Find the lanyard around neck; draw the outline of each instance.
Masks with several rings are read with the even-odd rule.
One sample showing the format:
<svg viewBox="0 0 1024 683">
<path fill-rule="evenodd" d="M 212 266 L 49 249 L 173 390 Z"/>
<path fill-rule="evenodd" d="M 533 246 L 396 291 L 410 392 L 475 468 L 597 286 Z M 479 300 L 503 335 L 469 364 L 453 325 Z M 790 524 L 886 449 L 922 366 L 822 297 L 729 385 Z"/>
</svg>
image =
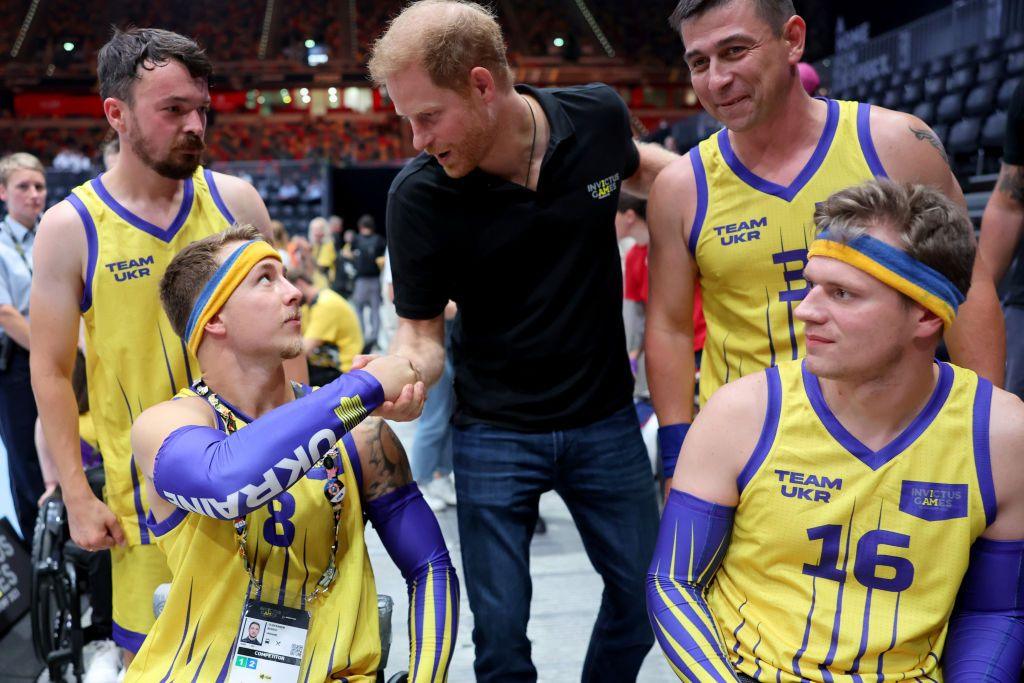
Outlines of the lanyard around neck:
<svg viewBox="0 0 1024 683">
<path fill-rule="evenodd" d="M 313 592 L 308 597 L 303 594 L 303 608 L 306 603 L 326 594 L 337 576 L 337 571 L 335 559 L 339 543 L 339 536 L 344 494 L 344 483 L 341 478 L 341 458 L 337 444 L 317 463 L 327 471 L 327 480 L 324 487 L 324 494 L 331 506 L 335 525 L 335 532 L 327 566 L 317 583 Z M 199 396 L 205 399 L 222 419 L 225 432 L 230 435 L 238 429 L 236 417 L 213 391 L 209 389 L 201 376 L 192 386 L 192 390 Z M 258 595 L 262 592 L 262 580 L 256 577 L 246 549 L 248 524 L 243 515 L 232 521 L 239 548 L 239 554 L 251 585 L 255 587 Z"/>
</svg>

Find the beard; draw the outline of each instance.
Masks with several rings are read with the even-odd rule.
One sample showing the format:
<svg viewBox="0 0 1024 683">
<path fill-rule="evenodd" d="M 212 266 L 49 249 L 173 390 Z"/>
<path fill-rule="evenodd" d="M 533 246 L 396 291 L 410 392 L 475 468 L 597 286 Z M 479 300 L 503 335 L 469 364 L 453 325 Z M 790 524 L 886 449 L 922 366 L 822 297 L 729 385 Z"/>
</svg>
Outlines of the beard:
<svg viewBox="0 0 1024 683">
<path fill-rule="evenodd" d="M 474 111 L 471 121 L 466 124 L 463 136 L 459 143 L 451 148 L 455 163 L 441 166 L 450 178 L 462 178 L 477 168 L 487 155 L 494 143 L 496 136 L 496 123 L 490 120 L 485 110 Z"/>
<path fill-rule="evenodd" d="M 164 158 L 158 159 L 147 140 L 135 130 L 128 135 L 130 148 L 141 161 L 160 175 L 167 178 L 177 180 L 183 180 L 192 176 L 200 164 L 202 152 L 206 149 L 202 138 L 193 134 L 186 134 L 179 139 Z"/>
</svg>

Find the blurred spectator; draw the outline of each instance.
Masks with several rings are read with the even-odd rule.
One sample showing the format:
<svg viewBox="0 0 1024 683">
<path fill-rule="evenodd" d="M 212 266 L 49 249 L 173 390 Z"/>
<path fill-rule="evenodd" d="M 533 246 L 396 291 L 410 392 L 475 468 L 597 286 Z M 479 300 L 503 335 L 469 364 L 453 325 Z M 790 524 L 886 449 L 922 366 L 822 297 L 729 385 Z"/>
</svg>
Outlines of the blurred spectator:
<svg viewBox="0 0 1024 683">
<path fill-rule="evenodd" d="M 91 170 L 92 164 L 89 158 L 76 148 L 62 148 L 53 159 L 52 165 L 55 170 L 73 172 L 85 172 Z"/>
<path fill-rule="evenodd" d="M 354 356 L 361 352 L 364 344 L 359 322 L 352 307 L 343 297 L 329 289 L 315 286 L 312 274 L 298 269 L 287 271 L 287 278 L 301 291 L 303 304 L 306 308 L 303 312 L 303 345 L 309 367 L 310 385 L 323 386 L 350 369 Z"/>
<path fill-rule="evenodd" d="M 19 527 L 27 546 L 30 541 L 37 512 L 37 500 L 45 489 L 34 443 L 34 430 L 37 413 L 31 385 L 29 362 L 30 336 L 28 323 L 35 229 L 46 202 L 46 183 L 43 166 L 36 157 L 25 153 L 15 153 L 0 159 L 0 200 L 4 201 L 8 213 L 0 223 L 0 435 L 6 448 L 9 475 Z"/>
<path fill-rule="evenodd" d="M 357 220 L 358 233 L 353 239 L 351 249 L 356 272 L 352 301 L 360 320 L 364 325 L 364 334 L 367 349 L 371 348 L 376 342 L 379 329 L 379 310 L 381 299 L 380 277 L 386 245 L 384 238 L 376 233 L 375 222 L 372 216 L 364 215 Z"/>
<path fill-rule="evenodd" d="M 282 257 L 282 262 L 289 265 L 288 240 L 288 236 L 284 224 L 278 220 L 271 220 L 271 231 L 272 245 Z"/>
<path fill-rule="evenodd" d="M 119 137 L 116 137 L 104 143 L 102 150 L 102 157 L 105 170 L 109 171 L 113 166 L 115 164 L 120 151 L 120 141 Z"/>
</svg>

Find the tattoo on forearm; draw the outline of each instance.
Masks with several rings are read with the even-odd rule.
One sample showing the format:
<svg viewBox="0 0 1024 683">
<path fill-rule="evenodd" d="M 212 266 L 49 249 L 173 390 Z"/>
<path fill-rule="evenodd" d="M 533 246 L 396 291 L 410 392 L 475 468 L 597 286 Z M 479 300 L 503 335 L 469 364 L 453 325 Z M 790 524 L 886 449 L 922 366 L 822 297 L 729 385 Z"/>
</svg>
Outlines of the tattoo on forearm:
<svg viewBox="0 0 1024 683">
<path fill-rule="evenodd" d="M 1013 200 L 1019 204 L 1024 205 L 1024 167 L 1007 165 L 1004 164 L 1001 170 L 998 183 L 998 190 L 1006 194 Z"/>
<path fill-rule="evenodd" d="M 949 159 L 942 143 L 934 133 L 927 129 L 917 129 L 913 127 L 908 127 L 919 141 L 921 140 L 929 142 L 939 153 L 947 165 L 949 165 Z"/>
<path fill-rule="evenodd" d="M 353 435 L 358 447 L 365 451 L 367 464 L 364 471 L 365 499 L 369 501 L 380 497 L 412 481 L 410 466 L 403 446 L 386 422 L 379 418 L 369 418 L 357 427 Z"/>
</svg>

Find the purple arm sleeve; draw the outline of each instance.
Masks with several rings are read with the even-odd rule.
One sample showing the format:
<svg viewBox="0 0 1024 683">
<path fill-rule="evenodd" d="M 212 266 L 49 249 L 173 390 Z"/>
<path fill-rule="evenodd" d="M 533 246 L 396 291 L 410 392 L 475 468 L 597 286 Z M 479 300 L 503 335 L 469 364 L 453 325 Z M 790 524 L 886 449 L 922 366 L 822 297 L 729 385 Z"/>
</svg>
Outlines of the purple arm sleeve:
<svg viewBox="0 0 1024 683">
<path fill-rule="evenodd" d="M 383 388 L 374 377 L 363 370 L 346 374 L 320 389 L 275 409 L 229 436 L 211 427 L 187 426 L 174 430 L 162 443 L 154 462 L 154 484 L 159 496 L 180 508 L 219 519 L 234 519 L 262 506 L 296 482 L 326 453 L 343 434 L 349 431 L 384 401 Z"/>
<path fill-rule="evenodd" d="M 1024 541 L 997 541 L 979 538 L 972 547 L 970 564 L 961 584 L 960 594 L 950 622 L 950 629 L 943 661 L 943 673 L 946 680 L 992 683 L 1018 680 L 1024 659 Z"/>
<path fill-rule="evenodd" d="M 662 460 L 663 475 L 665 479 L 672 479 L 683 443 L 691 425 L 687 423 L 678 423 L 659 427 L 657 434 L 658 444 Z"/>
<path fill-rule="evenodd" d="M 410 483 L 366 504 L 366 515 L 377 531 L 386 549 L 407 582 L 410 602 L 409 620 L 410 628 L 410 683 L 441 683 L 447 679 L 448 669 L 457 636 L 459 607 L 459 583 L 438 523 L 415 483 Z"/>
<path fill-rule="evenodd" d="M 733 524 L 734 508 L 714 504 L 678 490 L 671 490 L 661 522 L 655 552 L 647 577 L 647 611 L 656 637 L 679 680 L 729 682 L 739 681 L 726 656 L 717 624 L 706 602 L 704 592 L 725 556 Z"/>
</svg>

